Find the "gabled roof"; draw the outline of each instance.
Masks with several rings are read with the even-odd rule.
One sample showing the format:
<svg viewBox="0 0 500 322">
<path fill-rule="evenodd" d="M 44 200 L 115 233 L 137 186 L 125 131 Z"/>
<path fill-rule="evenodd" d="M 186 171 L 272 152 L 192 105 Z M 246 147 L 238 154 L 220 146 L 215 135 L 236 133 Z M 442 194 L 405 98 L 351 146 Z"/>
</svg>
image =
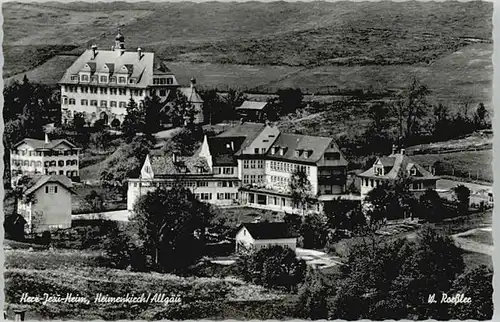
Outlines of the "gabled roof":
<svg viewBox="0 0 500 322">
<path fill-rule="evenodd" d="M 82 70 L 87 63 L 93 71 L 98 71 L 103 72 L 107 69 L 103 68 L 107 65 L 110 75 L 121 72 L 125 67 L 125 71 L 132 77 L 138 78 L 140 80 L 134 84 L 116 84 L 119 86 L 123 86 L 144 87 L 148 86 L 153 74 L 154 57 L 154 53 L 150 52 L 142 52 L 140 59 L 138 52 L 132 51 L 127 52 L 127 51 L 120 55 L 120 51 L 102 50 L 98 50 L 94 59 L 92 50 L 86 50 L 66 71 L 60 82 L 62 84 L 75 84 L 75 81 L 71 81 L 71 75 L 76 75 Z"/>
<path fill-rule="evenodd" d="M 65 143 L 71 147 L 73 149 L 80 149 L 75 146 L 75 145 L 68 141 L 64 139 L 62 139 L 52 140 L 47 143 L 43 140 L 29 138 L 25 138 L 13 146 L 14 149 L 18 147 L 20 145 L 24 143 L 25 143 L 32 147 L 36 150 L 48 150 L 53 149 L 60 145 L 60 144 Z"/>
<path fill-rule="evenodd" d="M 233 127 L 218 135 L 217 137 L 243 137 L 245 138 L 239 149 L 236 153 L 237 156 L 242 154 L 242 151 L 251 144 L 264 129 L 265 129 L 266 125 L 261 123 L 245 122 Z"/>
<path fill-rule="evenodd" d="M 74 193 L 71 188 L 72 188 L 72 184 L 71 180 L 67 177 L 63 175 L 34 175 L 29 177 L 29 181 L 23 184 L 23 195 L 27 195 L 31 194 L 43 186 L 47 183 L 58 183 L 60 184 L 72 193 Z"/>
<path fill-rule="evenodd" d="M 185 88 L 181 88 L 179 89 L 184 96 L 186 96 L 186 97 L 190 103 L 202 103 L 204 102 L 200 95 L 197 92 L 195 87 L 189 87 Z"/>
<path fill-rule="evenodd" d="M 151 159 L 151 166 L 153 170 L 155 176 L 167 175 L 188 174 L 200 174 L 197 169 L 202 169 L 205 174 L 209 172 L 209 168 L 208 164 L 204 158 L 195 156 L 190 157 L 180 156 L 176 156 L 178 162 L 174 163 L 173 156 L 153 156 Z"/>
<path fill-rule="evenodd" d="M 241 109 L 258 110 L 262 110 L 267 106 L 267 102 L 248 101 L 244 101 L 242 105 L 236 108 L 237 110 Z"/>
<path fill-rule="evenodd" d="M 315 163 L 320 160 L 325 152 L 330 146 L 333 140 L 332 138 L 313 136 L 281 133 L 268 151 L 267 156 L 271 159 L 276 159 L 293 161 L 311 163 Z M 274 154 L 274 147 L 282 148 L 286 148 L 284 155 L 278 153 Z M 303 152 L 311 150 L 312 154 L 305 158 Z M 296 150 L 302 151 L 301 155 L 296 157 Z M 346 163 L 345 160 L 339 160 L 340 163 Z"/>
<path fill-rule="evenodd" d="M 417 179 L 434 180 L 438 180 L 440 177 L 435 176 L 424 168 L 418 164 L 414 162 L 411 158 L 404 154 L 399 153 L 395 153 L 390 155 L 389 157 L 383 157 L 375 161 L 374 165 L 379 161 L 386 167 L 386 163 L 390 170 L 383 175 L 376 175 L 374 166 L 364 172 L 357 175 L 361 177 L 375 178 L 395 180 L 395 179 L 400 178 L 414 167 L 418 172 L 417 176 L 411 176 L 412 178 Z"/>
<path fill-rule="evenodd" d="M 300 235 L 295 230 L 292 225 L 282 222 L 261 222 L 259 223 L 247 223 L 241 224 L 238 230 L 239 231 L 244 227 L 247 229 L 252 237 L 257 240 L 270 239 L 278 239 L 295 238 Z"/>
<path fill-rule="evenodd" d="M 211 156 L 212 156 L 212 162 L 214 166 L 237 166 L 236 152 L 239 151 L 242 144 L 245 140 L 245 137 L 208 137 L 207 140 Z"/>
</svg>

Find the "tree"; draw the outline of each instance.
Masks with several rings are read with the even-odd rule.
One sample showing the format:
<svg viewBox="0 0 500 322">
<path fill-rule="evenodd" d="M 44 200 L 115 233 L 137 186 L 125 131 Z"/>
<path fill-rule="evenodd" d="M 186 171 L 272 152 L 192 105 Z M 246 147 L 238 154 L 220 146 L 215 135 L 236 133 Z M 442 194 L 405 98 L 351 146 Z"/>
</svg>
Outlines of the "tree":
<svg viewBox="0 0 500 322">
<path fill-rule="evenodd" d="M 242 92 L 234 89 L 229 89 L 229 90 L 225 97 L 224 96 L 224 101 L 226 105 L 225 112 L 225 119 L 234 119 L 236 116 L 236 108 L 242 105 L 245 100 L 247 100 L 247 96 Z"/>
<path fill-rule="evenodd" d="M 370 106 L 369 115 L 371 121 L 370 125 L 365 132 L 366 142 L 369 142 L 368 146 L 371 147 L 372 152 L 377 153 L 383 153 L 391 148 L 391 141 L 387 134 L 388 120 L 388 111 L 384 103 L 380 102 L 376 102 Z"/>
<path fill-rule="evenodd" d="M 176 271 L 183 270 L 200 256 L 203 246 L 205 229 L 212 217 L 209 205 L 198 200 L 188 189 L 176 185 L 170 191 L 160 188 L 141 196 L 134 206 L 132 220 L 136 224 L 138 236 L 145 252 L 151 257 L 156 268 L 163 271 Z"/>
<path fill-rule="evenodd" d="M 479 103 L 474 114 L 474 121 L 473 121 L 477 130 L 481 130 L 482 129 L 487 128 L 490 126 L 487 124 L 487 120 L 488 112 L 486 108 L 483 103 Z"/>
<path fill-rule="evenodd" d="M 395 219 L 404 218 L 413 213 L 415 202 L 413 195 L 409 190 L 410 179 L 404 176 L 397 180 L 394 184 L 389 184 L 385 183 L 377 186 L 368 193 L 366 200 L 372 205 L 372 209 L 369 214 L 371 222 L 376 223 L 383 219 Z"/>
<path fill-rule="evenodd" d="M 111 140 L 111 136 L 108 131 L 104 130 L 90 134 L 90 140 L 94 146 L 97 150 L 102 151 L 106 150 L 109 146 Z"/>
<path fill-rule="evenodd" d="M 144 126 L 143 133 L 147 135 L 151 135 L 159 131 L 160 127 L 160 112 L 162 107 L 160 98 L 155 94 L 152 96 L 148 96 L 143 100 L 142 105 L 142 109 L 141 109 L 144 114 Z"/>
<path fill-rule="evenodd" d="M 111 122 L 111 127 L 115 128 L 119 128 L 121 123 L 120 122 L 119 120 L 115 118 L 115 120 L 114 118 Z"/>
<path fill-rule="evenodd" d="M 287 114 L 295 112 L 296 109 L 302 107 L 303 94 L 299 88 L 286 88 L 284 89 L 280 89 L 275 93 L 278 95 L 278 99 L 281 106 L 281 111 L 282 115 L 287 115 Z"/>
<path fill-rule="evenodd" d="M 94 190 L 91 190 L 90 193 L 85 196 L 84 199 L 89 209 L 93 212 L 99 212 L 103 210 L 104 210 L 104 198 Z"/>
<path fill-rule="evenodd" d="M 300 287 L 298 293 L 298 298 L 296 308 L 296 313 L 300 318 L 315 320 L 324 319 L 328 319 L 328 298 L 332 296 L 331 291 L 333 285 L 328 285 L 327 279 L 317 270 L 312 269 L 308 269 L 306 273 L 304 282 Z"/>
<path fill-rule="evenodd" d="M 294 251 L 287 247 L 273 246 L 260 249 L 241 256 L 238 260 L 237 265 L 241 275 L 246 280 L 270 288 L 286 289 L 293 292 L 297 290 L 297 285 L 303 281 L 306 269 L 305 261 L 297 259 Z"/>
<path fill-rule="evenodd" d="M 162 149 L 164 153 L 170 154 L 174 151 L 178 152 L 180 155 L 189 156 L 193 155 L 196 150 L 200 145 L 204 135 L 203 130 L 201 126 L 193 126 L 188 128 L 184 128 L 177 133 L 172 137 L 170 141 L 165 144 Z"/>
<path fill-rule="evenodd" d="M 396 115 L 399 131 L 400 140 L 404 140 L 399 145 L 404 142 L 407 142 L 411 137 L 417 133 L 419 123 L 426 114 L 427 105 L 426 98 L 430 93 L 430 91 L 426 85 L 422 84 L 414 77 L 408 88 L 407 88 L 397 95 L 397 99 L 393 107 L 394 114 Z"/>
<path fill-rule="evenodd" d="M 492 283 L 493 277 L 493 271 L 488 266 L 482 265 L 473 269 L 470 269 L 458 276 L 448 294 L 462 294 L 467 297 L 471 297 L 471 303 L 455 305 L 449 307 L 449 311 L 450 319 L 463 320 L 490 320 L 493 315 L 493 287 Z"/>
<path fill-rule="evenodd" d="M 219 95 L 216 89 L 210 89 L 212 90 L 200 91 L 200 94 L 203 99 L 204 103 L 203 108 L 205 119 L 207 119 L 209 124 L 215 124 L 223 120 L 224 117 L 225 103 Z"/>
<path fill-rule="evenodd" d="M 460 215 L 464 215 L 468 214 L 470 201 L 470 189 L 463 185 L 459 185 L 453 188 L 455 201 L 457 203 L 458 211 Z"/>
<path fill-rule="evenodd" d="M 424 194 L 420 198 L 420 212 L 418 215 L 419 218 L 425 219 L 430 222 L 440 222 L 443 218 L 443 214 L 445 210 L 443 205 L 443 201 L 437 192 L 433 189 L 427 189 Z"/>
<path fill-rule="evenodd" d="M 292 173 L 290 180 L 289 187 L 291 194 L 292 201 L 295 208 L 301 208 L 304 216 L 305 211 L 309 205 L 313 203 L 311 192 L 312 188 L 309 180 L 305 171 L 299 167 Z"/>
<path fill-rule="evenodd" d="M 145 128 L 145 118 L 144 111 L 135 101 L 131 96 L 128 104 L 126 109 L 127 113 L 122 124 L 122 130 L 129 143 L 134 137 L 135 137 L 136 133 L 142 133 Z"/>
<path fill-rule="evenodd" d="M 188 125 L 188 126 L 193 124 L 194 118 L 196 111 L 193 105 L 189 101 L 187 97 L 181 92 L 178 90 L 173 93 L 173 97 L 169 104 L 170 108 L 167 114 L 173 126 L 176 127 L 184 125 Z"/>
<path fill-rule="evenodd" d="M 317 249 L 324 248 L 326 241 L 328 233 L 326 224 L 324 218 L 319 214 L 315 213 L 311 213 L 306 215 L 300 228 L 300 234 L 302 238 L 302 243 L 304 248 Z"/>
</svg>

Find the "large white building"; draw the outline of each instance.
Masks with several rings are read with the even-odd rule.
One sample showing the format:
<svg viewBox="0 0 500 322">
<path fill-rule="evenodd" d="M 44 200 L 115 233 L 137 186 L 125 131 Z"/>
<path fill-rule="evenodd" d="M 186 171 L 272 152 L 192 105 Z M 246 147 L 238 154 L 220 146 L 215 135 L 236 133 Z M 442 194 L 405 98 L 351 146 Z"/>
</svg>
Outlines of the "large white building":
<svg viewBox="0 0 500 322">
<path fill-rule="evenodd" d="M 86 50 L 66 71 L 59 83 L 61 87 L 61 98 L 62 122 L 65 123 L 73 119 L 76 113 L 82 113 L 87 124 L 92 125 L 97 119 L 102 119 L 105 124 L 109 124 L 115 119 L 122 123 L 126 114 L 126 108 L 131 98 L 140 105 L 146 96 L 158 96 L 162 102 L 166 102 L 170 92 L 180 87 L 175 76 L 161 60 L 152 52 L 146 52 L 139 48 L 133 51 L 127 51 L 125 47 L 125 38 L 119 31 L 111 50 L 103 50 L 94 45 L 91 49 Z M 197 103 L 194 108 L 202 108 Z"/>
<path fill-rule="evenodd" d="M 200 199 L 214 204 L 223 205 L 244 204 L 252 207 L 280 211 L 292 212 L 297 210 L 292 200 L 289 188 L 290 178 L 295 170 L 300 169 L 306 173 L 311 186 L 310 196 L 321 201 L 342 196 L 345 191 L 347 162 L 332 138 L 281 133 L 278 128 L 260 123 L 242 123 L 214 137 L 205 137 L 201 147 L 193 157 L 186 158 L 172 157 L 148 157 L 145 161 L 140 178 L 130 178 L 128 184 L 128 209 L 132 210 L 134 204 L 139 196 L 160 186 L 171 187 L 176 181 L 191 189 Z"/>
<path fill-rule="evenodd" d="M 24 175 L 33 175 L 37 174 L 44 175 L 63 175 L 75 181 L 79 181 L 79 157 L 80 149 L 70 142 L 64 139 L 50 140 L 46 133 L 45 140 L 26 138 L 14 145 L 10 152 L 11 176 L 11 185 L 15 186 L 18 179 Z"/>
</svg>

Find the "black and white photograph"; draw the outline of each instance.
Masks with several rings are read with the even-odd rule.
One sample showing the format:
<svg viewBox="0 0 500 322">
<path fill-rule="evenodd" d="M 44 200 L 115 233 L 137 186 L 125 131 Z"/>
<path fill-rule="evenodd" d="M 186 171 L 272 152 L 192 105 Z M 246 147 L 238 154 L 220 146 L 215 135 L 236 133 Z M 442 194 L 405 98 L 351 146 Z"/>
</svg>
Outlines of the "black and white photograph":
<svg viewBox="0 0 500 322">
<path fill-rule="evenodd" d="M 3 99 L 3 227 L 4 321 L 45 320 L 435 320 L 493 320 L 493 65 L 493 1 L 127 1 L 8 1 L 2 3 Z"/>
</svg>

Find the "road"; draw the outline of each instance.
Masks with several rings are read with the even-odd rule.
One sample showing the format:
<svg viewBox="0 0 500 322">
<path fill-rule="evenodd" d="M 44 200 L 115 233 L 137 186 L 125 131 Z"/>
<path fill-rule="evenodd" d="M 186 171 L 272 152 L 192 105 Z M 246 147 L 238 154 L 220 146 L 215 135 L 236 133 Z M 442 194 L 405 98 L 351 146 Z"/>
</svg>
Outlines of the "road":
<svg viewBox="0 0 500 322">
<path fill-rule="evenodd" d="M 118 221 L 129 221 L 128 216 L 129 218 L 129 211 L 127 210 L 118 210 L 116 211 L 111 211 L 99 213 L 95 213 L 83 214 L 72 215 L 72 220 L 87 220 L 100 219 Z"/>
</svg>

